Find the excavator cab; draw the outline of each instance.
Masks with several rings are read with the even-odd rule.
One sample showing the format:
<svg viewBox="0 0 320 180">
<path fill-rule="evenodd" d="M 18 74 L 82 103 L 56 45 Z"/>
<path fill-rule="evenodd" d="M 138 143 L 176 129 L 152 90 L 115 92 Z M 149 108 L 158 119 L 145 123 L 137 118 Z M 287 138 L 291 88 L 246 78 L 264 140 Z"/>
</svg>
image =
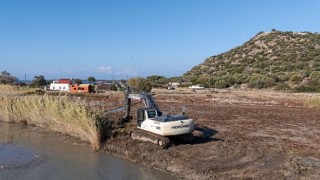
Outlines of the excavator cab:
<svg viewBox="0 0 320 180">
<path fill-rule="evenodd" d="M 157 117 L 162 113 L 153 108 L 141 108 L 143 109 L 138 109 L 137 116 L 137 126 L 140 127 L 141 127 L 141 124 L 144 120 L 153 118 Z"/>
<path fill-rule="evenodd" d="M 137 126 L 140 127 L 141 127 L 141 123 L 145 120 L 145 113 L 143 109 L 138 109 L 137 116 Z"/>
</svg>

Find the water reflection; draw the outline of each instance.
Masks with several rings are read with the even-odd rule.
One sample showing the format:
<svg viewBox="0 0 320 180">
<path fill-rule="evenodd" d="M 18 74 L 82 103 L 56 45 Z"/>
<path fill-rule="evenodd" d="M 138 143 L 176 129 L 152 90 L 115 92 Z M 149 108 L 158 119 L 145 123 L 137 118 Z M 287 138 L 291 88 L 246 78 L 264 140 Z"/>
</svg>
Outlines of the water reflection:
<svg viewBox="0 0 320 180">
<path fill-rule="evenodd" d="M 0 142 L 5 143 L 12 143 L 16 137 L 21 137 L 25 135 L 25 132 L 23 127 L 27 127 L 23 125 L 13 126 L 12 124 L 8 123 L 0 123 Z"/>
<path fill-rule="evenodd" d="M 14 168 L 0 169 L 0 179 L 73 179 L 111 179 L 115 180 L 119 179 L 174 179 L 173 177 L 167 174 L 132 163 L 117 157 L 112 156 L 104 153 L 93 152 L 89 145 L 80 142 L 73 138 L 63 135 L 54 133 L 35 127 L 30 127 L 21 125 L 11 124 L 0 122 L 0 162 L 4 162 L 5 158 L 12 162 L 23 164 L 23 166 L 14 166 Z M 16 159 L 28 161 L 28 163 L 19 163 Z M 13 152 L 18 152 L 18 156 L 11 154 Z"/>
</svg>

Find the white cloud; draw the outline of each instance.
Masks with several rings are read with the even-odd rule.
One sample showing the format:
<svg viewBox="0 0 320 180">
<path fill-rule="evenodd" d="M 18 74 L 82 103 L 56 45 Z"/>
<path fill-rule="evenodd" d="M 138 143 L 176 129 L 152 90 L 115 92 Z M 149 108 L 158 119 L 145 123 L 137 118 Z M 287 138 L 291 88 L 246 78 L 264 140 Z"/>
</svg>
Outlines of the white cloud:
<svg viewBox="0 0 320 180">
<path fill-rule="evenodd" d="M 116 72 L 115 74 L 118 75 L 124 75 L 133 76 L 137 76 L 138 74 L 138 72 L 133 70 L 127 69 L 125 70 Z"/>
<path fill-rule="evenodd" d="M 101 66 L 96 69 L 100 72 L 107 73 L 112 73 L 112 67 Z"/>
</svg>

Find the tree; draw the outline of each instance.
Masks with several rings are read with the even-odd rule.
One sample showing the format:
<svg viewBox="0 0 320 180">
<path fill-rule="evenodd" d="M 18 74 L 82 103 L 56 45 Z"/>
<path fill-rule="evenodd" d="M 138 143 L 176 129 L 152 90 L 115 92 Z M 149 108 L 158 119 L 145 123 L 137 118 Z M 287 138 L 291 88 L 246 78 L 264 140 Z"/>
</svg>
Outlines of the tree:
<svg viewBox="0 0 320 180">
<path fill-rule="evenodd" d="M 73 80 L 77 83 L 76 84 L 80 85 L 78 84 L 82 84 L 82 80 L 77 78 Z"/>
<path fill-rule="evenodd" d="M 15 76 L 9 75 L 11 74 L 6 71 L 2 71 L 0 75 L 0 84 L 9 84 L 13 83 L 17 81 L 17 78 Z"/>
<path fill-rule="evenodd" d="M 197 79 L 197 84 L 204 84 L 202 85 L 206 84 L 210 84 L 208 83 L 209 81 L 209 77 L 205 75 L 201 76 Z"/>
<path fill-rule="evenodd" d="M 93 83 L 97 80 L 92 76 L 91 76 L 86 79 L 90 82 L 88 83 Z"/>
<path fill-rule="evenodd" d="M 150 92 L 152 90 L 152 86 L 150 82 L 147 79 L 138 77 L 139 78 L 130 78 L 128 81 L 128 85 L 135 88 L 146 91 L 146 92 Z"/>
<path fill-rule="evenodd" d="M 161 87 L 168 83 L 167 77 L 166 79 L 164 76 L 154 75 L 152 76 L 147 77 L 147 80 L 151 83 L 153 87 Z"/>
<path fill-rule="evenodd" d="M 3 71 L 2 70 L 1 75 L 6 76 L 10 76 L 10 73 L 6 72 L 8 71 Z"/>
<path fill-rule="evenodd" d="M 46 85 L 47 83 L 47 82 L 44 77 L 43 75 L 38 75 L 40 76 L 34 76 L 34 78 L 31 83 L 30 86 L 32 87 L 36 87 L 38 88 Z"/>
</svg>

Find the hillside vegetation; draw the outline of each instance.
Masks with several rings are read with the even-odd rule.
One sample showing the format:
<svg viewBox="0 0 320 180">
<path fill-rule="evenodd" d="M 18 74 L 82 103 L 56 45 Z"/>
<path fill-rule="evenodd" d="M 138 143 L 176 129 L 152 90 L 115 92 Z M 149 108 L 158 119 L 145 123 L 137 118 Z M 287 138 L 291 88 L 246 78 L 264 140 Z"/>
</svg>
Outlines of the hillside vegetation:
<svg viewBox="0 0 320 180">
<path fill-rule="evenodd" d="M 204 84 L 211 87 L 222 88 L 233 86 L 237 87 L 242 84 L 246 84 L 250 87 L 257 88 L 262 88 L 275 87 L 278 89 L 287 89 L 294 88 L 295 91 L 318 91 L 320 76 L 320 33 L 300 32 L 301 33 L 292 32 L 284 32 L 273 30 L 270 32 L 261 32 L 242 45 L 221 54 L 207 58 L 204 62 L 188 71 L 184 76 L 195 84 Z"/>
</svg>

